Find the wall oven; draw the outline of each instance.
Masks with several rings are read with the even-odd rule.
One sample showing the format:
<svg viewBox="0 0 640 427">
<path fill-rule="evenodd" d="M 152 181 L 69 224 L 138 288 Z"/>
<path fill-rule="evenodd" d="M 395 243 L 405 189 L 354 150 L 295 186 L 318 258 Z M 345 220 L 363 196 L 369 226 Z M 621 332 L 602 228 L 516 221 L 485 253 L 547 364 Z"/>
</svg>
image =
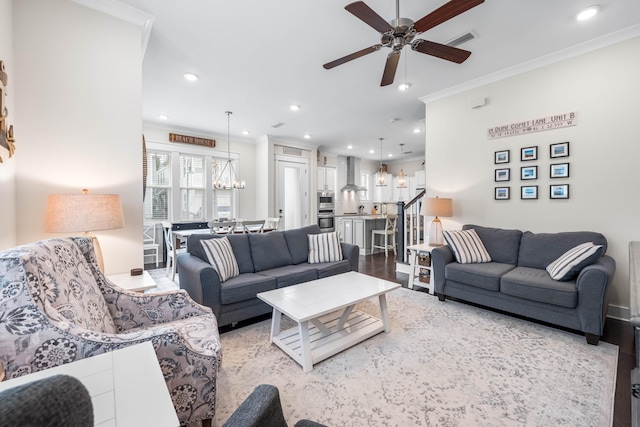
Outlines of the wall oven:
<svg viewBox="0 0 640 427">
<path fill-rule="evenodd" d="M 335 218 L 334 209 L 319 209 L 318 214 L 318 224 L 322 232 L 331 232 L 335 231 L 335 223 L 334 225 Z"/>
<path fill-rule="evenodd" d="M 323 209 L 329 209 L 334 210 L 335 206 L 334 197 L 335 199 L 335 194 L 332 192 L 328 192 L 318 191 L 318 210 Z"/>
</svg>

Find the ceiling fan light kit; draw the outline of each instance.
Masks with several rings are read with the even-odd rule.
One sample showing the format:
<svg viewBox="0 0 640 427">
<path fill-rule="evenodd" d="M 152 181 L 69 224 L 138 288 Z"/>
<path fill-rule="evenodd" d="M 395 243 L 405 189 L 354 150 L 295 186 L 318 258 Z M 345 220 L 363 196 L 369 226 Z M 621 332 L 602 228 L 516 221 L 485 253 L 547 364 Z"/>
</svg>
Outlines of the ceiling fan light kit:
<svg viewBox="0 0 640 427">
<path fill-rule="evenodd" d="M 415 22 L 408 18 L 401 18 L 399 10 L 399 0 L 396 0 L 396 18 L 388 22 L 374 11 L 361 0 L 347 5 L 345 9 L 380 33 L 380 43 L 353 53 L 323 65 L 324 69 L 330 69 L 379 50 L 384 46 L 393 50 L 388 54 L 381 81 L 381 86 L 386 86 L 393 83 L 397 69 L 402 49 L 406 46 L 411 46 L 412 50 L 459 64 L 463 62 L 470 56 L 471 52 L 447 45 L 421 39 L 413 39 L 418 35 L 445 22 L 466 11 L 483 3 L 485 0 L 452 0 Z"/>
</svg>

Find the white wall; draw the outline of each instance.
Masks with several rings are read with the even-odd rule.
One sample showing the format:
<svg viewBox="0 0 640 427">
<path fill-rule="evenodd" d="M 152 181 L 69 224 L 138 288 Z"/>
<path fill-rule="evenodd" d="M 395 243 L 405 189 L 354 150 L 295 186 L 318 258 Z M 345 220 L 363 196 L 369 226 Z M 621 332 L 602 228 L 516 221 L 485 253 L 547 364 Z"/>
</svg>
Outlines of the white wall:
<svg viewBox="0 0 640 427">
<path fill-rule="evenodd" d="M 21 152 L 19 147 L 21 131 L 14 125 L 17 139 L 17 152 L 12 158 L 8 158 L 8 152 L 0 147 L 0 155 L 4 161 L 0 165 L 0 250 L 11 247 L 16 245 L 15 182 L 16 161 Z M 15 68 L 12 42 L 13 42 L 12 32 L 13 28 L 12 9 L 12 0 L 0 0 L 0 60 L 5 64 L 5 70 L 8 74 L 8 83 L 5 104 L 8 110 L 7 127 L 13 123 L 16 117 L 15 102 Z"/>
<path fill-rule="evenodd" d="M 139 27 L 65 0 L 20 0 L 14 2 L 14 34 L 16 135 L 18 147 L 16 184 L 17 244 L 60 235 L 44 233 L 44 217 L 47 195 L 54 193 L 80 193 L 84 187 L 92 193 L 120 193 L 125 219 L 125 229 L 95 232 L 101 243 L 107 273 L 127 272 L 132 268 L 142 266 L 142 170 L 141 31 Z"/>
<path fill-rule="evenodd" d="M 426 155 L 427 195 L 453 197 L 454 218 L 443 219 L 444 229 L 455 229 L 466 223 L 543 232 L 588 230 L 604 233 L 609 243 L 608 254 L 616 258 L 617 268 L 612 290 L 610 315 L 628 318 L 629 295 L 628 274 L 628 242 L 640 239 L 640 193 L 637 189 L 637 174 L 640 151 L 638 132 L 640 81 L 640 37 L 442 99 L 426 102 Z M 487 129 L 494 126 L 571 111 L 578 111 L 578 126 L 492 140 L 487 140 Z M 570 184 L 570 200 L 549 200 L 549 164 L 558 162 L 549 160 L 549 144 L 570 141 L 570 157 L 562 159 L 570 163 L 570 178 L 552 180 Z M 512 161 L 507 166 L 511 168 L 511 201 L 494 201 L 494 151 L 510 149 Z M 525 164 L 538 165 L 538 180 L 521 182 L 520 177 L 520 147 L 538 146 L 539 160 Z M 529 183 L 539 186 L 539 200 L 520 200 L 520 186 Z M 471 110 L 468 102 L 479 97 L 488 97 L 488 106 Z"/>
</svg>

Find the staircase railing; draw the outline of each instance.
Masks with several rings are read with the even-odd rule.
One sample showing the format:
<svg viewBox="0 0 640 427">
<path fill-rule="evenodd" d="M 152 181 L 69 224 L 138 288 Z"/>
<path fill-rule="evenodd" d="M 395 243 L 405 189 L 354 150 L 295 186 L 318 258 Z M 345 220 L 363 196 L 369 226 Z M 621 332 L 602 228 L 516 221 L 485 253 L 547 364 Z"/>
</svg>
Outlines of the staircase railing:
<svg viewBox="0 0 640 427">
<path fill-rule="evenodd" d="M 412 200 L 406 203 L 402 201 L 397 202 L 397 210 L 398 218 L 397 231 L 398 261 L 406 263 L 408 262 L 407 246 L 418 244 L 423 241 L 424 219 L 420 214 L 421 207 L 426 190 L 422 189 Z"/>
</svg>

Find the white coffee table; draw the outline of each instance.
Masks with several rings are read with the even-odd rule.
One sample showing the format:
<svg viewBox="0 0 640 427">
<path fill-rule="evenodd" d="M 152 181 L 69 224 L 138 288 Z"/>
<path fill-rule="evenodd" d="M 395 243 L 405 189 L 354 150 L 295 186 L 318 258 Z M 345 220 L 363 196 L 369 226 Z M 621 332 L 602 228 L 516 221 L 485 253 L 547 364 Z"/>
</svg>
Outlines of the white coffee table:
<svg viewBox="0 0 640 427">
<path fill-rule="evenodd" d="M 402 286 L 398 284 L 355 272 L 350 272 L 257 294 L 260 299 L 273 307 L 273 313 L 270 340 L 302 366 L 305 373 L 312 371 L 313 365 L 373 336 L 384 331 L 390 331 L 386 299 L 386 293 Z M 354 308 L 356 303 L 378 296 L 382 320 Z M 298 323 L 297 327 L 280 331 L 282 313 Z"/>
</svg>

